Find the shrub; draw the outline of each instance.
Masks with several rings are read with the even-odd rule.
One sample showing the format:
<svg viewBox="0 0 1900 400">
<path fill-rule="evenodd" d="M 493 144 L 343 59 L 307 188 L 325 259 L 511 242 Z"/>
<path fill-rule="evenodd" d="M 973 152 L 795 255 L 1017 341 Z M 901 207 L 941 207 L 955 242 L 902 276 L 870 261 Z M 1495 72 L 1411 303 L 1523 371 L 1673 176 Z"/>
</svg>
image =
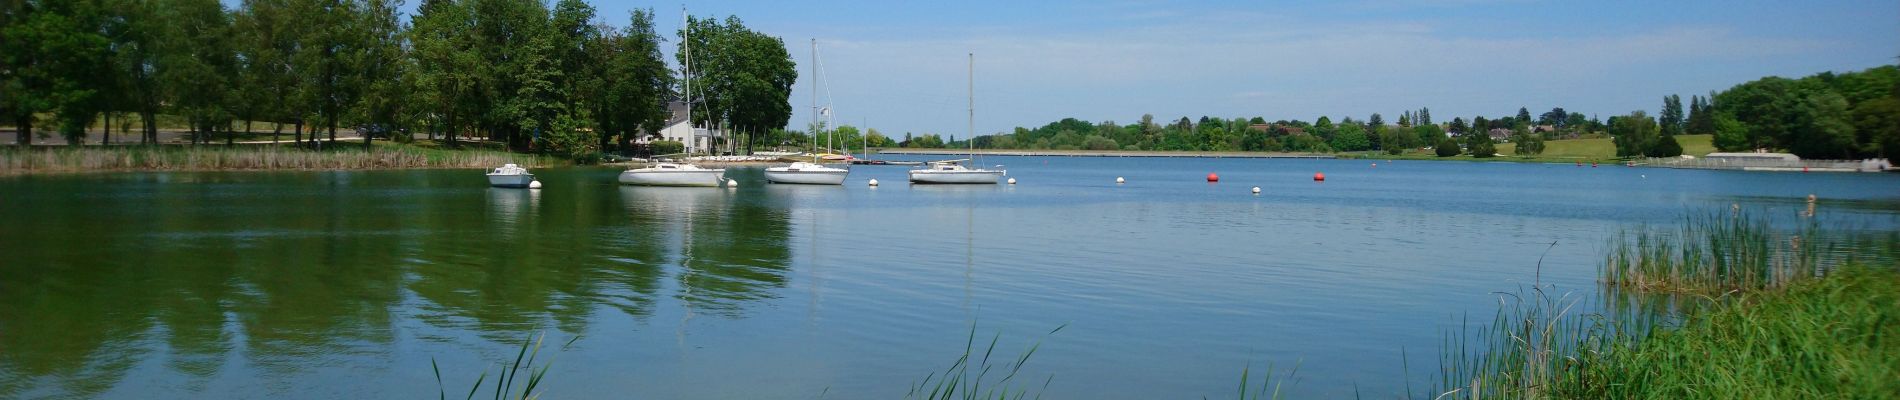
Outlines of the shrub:
<svg viewBox="0 0 1900 400">
<path fill-rule="evenodd" d="M 654 141 L 651 145 L 653 155 L 665 155 L 683 153 L 685 148 L 684 143 L 677 141 Z"/>
<path fill-rule="evenodd" d="M 1450 157 L 1459 155 L 1462 152 L 1456 140 L 1447 137 L 1439 140 L 1436 145 L 1436 153 L 1438 157 Z"/>
<path fill-rule="evenodd" d="M 1682 155 L 1683 149 L 1673 135 L 1664 135 L 1644 153 L 1649 157 L 1676 157 Z"/>
<path fill-rule="evenodd" d="M 1513 138 L 1516 145 L 1514 149 L 1514 154 L 1524 156 L 1541 154 L 1545 149 L 1545 138 L 1540 135 L 1521 135 Z"/>
</svg>

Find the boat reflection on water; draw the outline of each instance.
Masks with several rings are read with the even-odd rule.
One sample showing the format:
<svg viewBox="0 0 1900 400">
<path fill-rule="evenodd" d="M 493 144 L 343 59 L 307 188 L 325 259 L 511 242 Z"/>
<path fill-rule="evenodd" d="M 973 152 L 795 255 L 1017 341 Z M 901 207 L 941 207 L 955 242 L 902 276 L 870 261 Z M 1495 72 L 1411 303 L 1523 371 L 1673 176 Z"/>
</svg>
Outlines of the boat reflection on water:
<svg viewBox="0 0 1900 400">
<path fill-rule="evenodd" d="M 686 188 L 643 187 L 621 187 L 621 194 L 626 211 L 652 224 L 632 228 L 663 233 L 651 236 L 665 243 L 654 245 L 670 247 L 666 257 L 659 260 L 664 269 L 672 270 L 679 281 L 680 293 L 674 295 L 690 313 L 701 312 L 738 318 L 745 303 L 779 297 L 775 292 L 786 287 L 790 268 L 790 219 L 787 210 L 765 201 L 755 201 L 740 192 Z"/>
<path fill-rule="evenodd" d="M 491 187 L 486 190 L 485 197 L 490 211 L 490 215 L 501 229 L 512 229 L 511 224 L 520 223 L 531 221 L 539 207 L 540 190 L 525 190 Z"/>
</svg>

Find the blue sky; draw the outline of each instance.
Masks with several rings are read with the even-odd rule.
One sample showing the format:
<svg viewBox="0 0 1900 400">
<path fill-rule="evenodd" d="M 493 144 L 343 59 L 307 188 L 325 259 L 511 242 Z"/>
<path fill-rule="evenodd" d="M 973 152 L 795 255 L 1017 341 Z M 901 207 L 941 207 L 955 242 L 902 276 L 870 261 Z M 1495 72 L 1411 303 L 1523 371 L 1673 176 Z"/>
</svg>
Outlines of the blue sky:
<svg viewBox="0 0 1900 400">
<path fill-rule="evenodd" d="M 1847 71 L 1894 63 L 1900 55 L 1900 1 L 1697 1 L 1627 2 L 1503 0 L 1375 0 L 1324 2 L 1229 1 L 1169 2 L 1135 0 L 971 1 L 729 1 L 685 3 L 693 14 L 703 16 L 739 15 L 753 29 L 783 38 L 799 66 L 800 80 L 792 93 L 793 128 L 803 129 L 809 117 L 810 39 L 817 38 L 824 67 L 820 102 L 832 104 L 839 123 L 867 124 L 888 134 L 937 132 L 965 136 L 965 53 L 976 53 L 976 130 L 984 134 L 1071 117 L 1128 124 L 1148 112 L 1160 119 L 1207 116 L 1313 120 L 1320 116 L 1363 118 L 1376 111 L 1392 121 L 1404 110 L 1430 107 L 1435 120 L 1513 114 L 1521 105 L 1539 113 L 1554 106 L 1604 117 L 1639 109 L 1656 110 L 1665 94 L 1702 94 L 1768 75 L 1801 76 L 1823 71 Z M 680 3 L 598 0 L 593 2 L 608 23 L 623 26 L 630 8 L 656 8 L 663 31 L 678 29 Z"/>
</svg>

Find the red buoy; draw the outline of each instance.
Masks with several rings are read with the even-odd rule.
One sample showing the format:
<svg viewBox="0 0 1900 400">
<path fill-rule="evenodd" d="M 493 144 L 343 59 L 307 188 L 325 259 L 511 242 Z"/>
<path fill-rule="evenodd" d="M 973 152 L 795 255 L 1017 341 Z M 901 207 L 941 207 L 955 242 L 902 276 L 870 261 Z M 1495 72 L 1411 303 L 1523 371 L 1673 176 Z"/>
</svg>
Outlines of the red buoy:
<svg viewBox="0 0 1900 400">
<path fill-rule="evenodd" d="M 1325 175 L 1322 173 L 1316 172 L 1313 178 L 1314 181 L 1318 181 L 1321 182 L 1325 181 Z"/>
<path fill-rule="evenodd" d="M 1210 172 L 1207 176 L 1206 178 L 1208 182 L 1218 182 L 1219 178 L 1219 176 L 1215 173 Z"/>
</svg>

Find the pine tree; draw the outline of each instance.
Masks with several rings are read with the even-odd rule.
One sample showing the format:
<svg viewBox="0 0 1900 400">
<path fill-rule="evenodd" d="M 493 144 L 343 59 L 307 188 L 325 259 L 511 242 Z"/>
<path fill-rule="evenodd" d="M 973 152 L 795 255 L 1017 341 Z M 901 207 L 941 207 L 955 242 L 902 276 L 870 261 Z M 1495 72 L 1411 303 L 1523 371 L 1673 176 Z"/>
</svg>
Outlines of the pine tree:
<svg viewBox="0 0 1900 400">
<path fill-rule="evenodd" d="M 1684 126 L 1684 119 L 1682 105 L 1678 95 L 1669 95 L 1664 98 L 1664 104 L 1659 116 L 1659 131 L 1662 136 L 1673 136 L 1682 133 Z"/>
</svg>

